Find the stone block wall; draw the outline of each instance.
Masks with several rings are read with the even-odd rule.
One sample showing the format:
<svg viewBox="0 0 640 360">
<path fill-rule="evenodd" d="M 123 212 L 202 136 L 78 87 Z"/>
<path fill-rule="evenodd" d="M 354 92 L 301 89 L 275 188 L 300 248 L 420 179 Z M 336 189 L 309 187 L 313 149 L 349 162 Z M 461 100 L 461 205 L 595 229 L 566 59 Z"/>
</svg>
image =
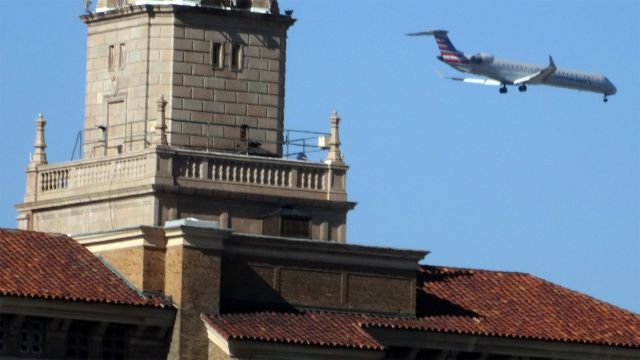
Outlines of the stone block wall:
<svg viewBox="0 0 640 360">
<path fill-rule="evenodd" d="M 169 40 L 173 37 L 173 17 L 169 14 L 163 13 L 153 14 L 134 8 L 134 10 L 118 10 L 109 20 L 98 17 L 82 17 L 88 27 L 84 138 L 84 158 L 90 158 L 144 149 L 151 138 L 157 117 L 156 102 L 161 95 L 168 96 L 170 92 L 173 51 Z"/>
<path fill-rule="evenodd" d="M 140 197 L 118 198 L 108 200 L 89 202 L 84 204 L 80 203 L 67 206 L 44 207 L 33 210 L 33 226 L 31 230 L 64 233 L 71 234 L 96 232 L 142 225 L 154 225 L 154 211 L 153 207 L 154 201 L 152 196 L 142 196 Z"/>
<path fill-rule="evenodd" d="M 159 116 L 156 103 L 162 95 L 168 102 L 166 110 L 168 142 L 174 147 L 198 150 L 211 150 L 246 153 L 260 144 L 260 152 L 281 155 L 283 134 L 286 30 L 294 22 L 288 17 L 213 9 L 205 10 L 188 6 L 155 6 L 151 7 L 128 7 L 93 16 L 82 16 L 88 28 L 84 139 L 84 158 L 98 157 L 145 149 L 153 139 L 156 120 Z"/>
<path fill-rule="evenodd" d="M 217 15 L 210 13 L 177 13 L 173 40 L 174 47 L 173 84 L 170 108 L 169 143 L 173 146 L 184 148 L 238 152 L 246 152 L 249 142 L 260 143 L 263 149 L 275 154 L 281 154 L 284 100 L 286 23 L 271 20 L 267 17 L 258 18 L 241 16 Z"/>
</svg>

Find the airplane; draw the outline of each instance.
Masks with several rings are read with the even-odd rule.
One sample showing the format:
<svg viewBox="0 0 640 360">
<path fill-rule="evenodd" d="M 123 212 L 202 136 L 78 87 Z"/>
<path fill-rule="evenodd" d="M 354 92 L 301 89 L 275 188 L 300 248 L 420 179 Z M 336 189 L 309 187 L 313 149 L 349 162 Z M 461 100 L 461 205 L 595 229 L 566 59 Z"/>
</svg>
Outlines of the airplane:
<svg viewBox="0 0 640 360">
<path fill-rule="evenodd" d="M 443 30 L 435 30 L 406 34 L 410 36 L 434 36 L 440 52 L 438 59 L 448 65 L 459 71 L 479 75 L 486 78 L 474 78 L 446 77 L 440 74 L 444 78 L 462 82 L 496 86 L 500 86 L 499 93 L 503 94 L 507 93 L 507 85 L 517 85 L 520 92 L 525 92 L 528 85 L 547 85 L 583 91 L 588 91 L 603 94 L 603 101 L 607 103 L 609 95 L 614 95 L 617 91 L 616 87 L 603 75 L 567 69 L 557 68 L 551 56 L 549 56 L 549 65 L 545 66 L 495 58 L 492 54 L 482 52 L 469 57 L 455 48 L 447 35 L 449 31 Z"/>
</svg>

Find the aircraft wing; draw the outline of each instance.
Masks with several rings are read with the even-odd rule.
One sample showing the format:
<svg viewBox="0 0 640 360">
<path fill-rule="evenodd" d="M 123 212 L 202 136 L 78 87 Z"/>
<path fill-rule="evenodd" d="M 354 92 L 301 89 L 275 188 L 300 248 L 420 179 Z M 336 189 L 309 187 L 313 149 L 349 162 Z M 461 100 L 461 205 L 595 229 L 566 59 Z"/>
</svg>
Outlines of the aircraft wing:
<svg viewBox="0 0 640 360">
<path fill-rule="evenodd" d="M 441 78 L 468 83 L 493 86 L 500 86 L 502 83 L 499 81 L 491 79 L 475 78 L 468 78 L 452 77 L 444 76 L 442 73 L 438 72 L 438 73 Z"/>
<path fill-rule="evenodd" d="M 524 77 L 514 80 L 512 84 L 516 85 L 524 83 L 529 83 L 534 84 L 543 82 L 556 71 L 556 67 L 554 62 L 551 56 L 549 56 L 549 66 L 539 71 Z"/>
</svg>

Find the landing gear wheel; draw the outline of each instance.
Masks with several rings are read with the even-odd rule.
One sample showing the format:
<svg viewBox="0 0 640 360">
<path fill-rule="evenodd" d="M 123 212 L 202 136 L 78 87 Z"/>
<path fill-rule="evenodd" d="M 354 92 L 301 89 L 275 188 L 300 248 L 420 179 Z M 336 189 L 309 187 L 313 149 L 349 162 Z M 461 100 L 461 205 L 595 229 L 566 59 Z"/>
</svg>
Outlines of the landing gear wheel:
<svg viewBox="0 0 640 360">
<path fill-rule="evenodd" d="M 526 84 L 523 84 L 519 86 L 518 89 L 521 92 L 525 92 L 527 91 L 527 87 Z"/>
<path fill-rule="evenodd" d="M 504 85 L 502 85 L 499 90 L 499 93 L 502 94 L 506 94 L 507 92 L 507 87 Z"/>
<path fill-rule="evenodd" d="M 606 102 L 604 103 L 608 102 L 608 99 L 606 93 L 603 97 L 603 102 Z"/>
</svg>

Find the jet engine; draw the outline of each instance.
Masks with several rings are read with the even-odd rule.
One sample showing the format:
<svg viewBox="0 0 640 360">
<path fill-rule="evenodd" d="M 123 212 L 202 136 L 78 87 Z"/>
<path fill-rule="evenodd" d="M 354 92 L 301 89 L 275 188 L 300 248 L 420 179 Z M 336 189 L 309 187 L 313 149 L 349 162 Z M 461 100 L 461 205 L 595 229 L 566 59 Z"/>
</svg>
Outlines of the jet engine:
<svg viewBox="0 0 640 360">
<path fill-rule="evenodd" d="M 491 54 L 487 53 L 479 53 L 472 56 L 471 57 L 471 61 L 476 64 L 489 64 L 493 62 L 494 58 L 495 57 Z"/>
</svg>

